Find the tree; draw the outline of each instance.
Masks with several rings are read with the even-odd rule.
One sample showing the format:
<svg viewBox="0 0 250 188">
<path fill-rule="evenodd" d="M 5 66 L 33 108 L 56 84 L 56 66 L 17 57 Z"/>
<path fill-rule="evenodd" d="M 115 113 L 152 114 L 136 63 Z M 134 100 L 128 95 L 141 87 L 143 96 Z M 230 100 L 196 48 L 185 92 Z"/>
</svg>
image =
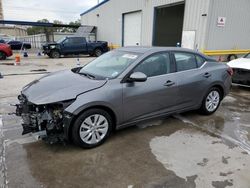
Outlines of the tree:
<svg viewBox="0 0 250 188">
<path fill-rule="evenodd" d="M 31 26 L 33 27 L 29 27 L 27 30 L 28 35 L 33 35 L 43 33 L 45 33 L 45 29 L 46 31 L 45 27 L 37 26 Z M 43 20 L 39 20 L 36 22 L 48 23 L 50 22 L 46 19 L 41 19 Z"/>
<path fill-rule="evenodd" d="M 77 28 L 60 27 L 46 27 L 36 26 L 32 26 L 27 29 L 27 31 L 28 35 L 32 35 L 44 33 L 47 34 L 45 33 L 58 32 L 72 32 L 70 33 L 76 32 Z M 81 25 L 80 20 L 79 18 L 77 21 L 71 22 L 68 24 L 71 25 L 79 26 Z M 39 20 L 36 22 L 49 23 L 49 20 L 47 19 L 41 19 L 43 20 Z M 53 23 L 56 24 L 63 24 L 63 22 L 59 20 L 54 20 Z"/>
</svg>

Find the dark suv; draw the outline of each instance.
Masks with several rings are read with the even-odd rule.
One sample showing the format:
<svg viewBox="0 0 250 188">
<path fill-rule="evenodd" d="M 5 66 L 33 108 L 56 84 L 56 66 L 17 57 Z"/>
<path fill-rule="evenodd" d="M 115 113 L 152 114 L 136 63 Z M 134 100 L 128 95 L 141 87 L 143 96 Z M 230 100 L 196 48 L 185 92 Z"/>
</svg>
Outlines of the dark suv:
<svg viewBox="0 0 250 188">
<path fill-rule="evenodd" d="M 67 38 L 63 38 L 56 42 L 43 45 L 43 53 L 48 55 L 49 57 L 54 58 L 58 58 L 62 55 L 71 55 L 88 54 L 92 56 L 97 56 L 97 57 L 108 51 L 108 43 L 106 42 L 101 41 L 91 42 L 87 42 L 86 38 L 84 37 L 65 37 Z"/>
</svg>

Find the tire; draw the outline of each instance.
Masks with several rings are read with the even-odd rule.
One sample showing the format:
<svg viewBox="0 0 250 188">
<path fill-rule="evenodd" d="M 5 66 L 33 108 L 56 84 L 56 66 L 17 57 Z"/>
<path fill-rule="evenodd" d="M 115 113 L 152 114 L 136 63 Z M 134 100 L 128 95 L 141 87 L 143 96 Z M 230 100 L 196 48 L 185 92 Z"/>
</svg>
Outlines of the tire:
<svg viewBox="0 0 250 188">
<path fill-rule="evenodd" d="M 220 105 L 222 98 L 221 90 L 216 87 L 212 87 L 207 93 L 204 98 L 202 102 L 202 105 L 200 109 L 201 114 L 208 115 L 210 115 L 217 111 L 217 110 Z"/>
<path fill-rule="evenodd" d="M 51 52 L 50 55 L 51 58 L 60 58 L 60 53 L 57 51 L 55 50 Z"/>
<path fill-rule="evenodd" d="M 237 55 L 234 54 L 230 54 L 227 58 L 228 61 L 231 61 L 238 58 Z"/>
<path fill-rule="evenodd" d="M 101 56 L 103 53 L 103 51 L 99 48 L 98 48 L 94 50 L 94 55 L 97 57 Z"/>
<path fill-rule="evenodd" d="M 104 143 L 104 142 L 110 134 L 112 130 L 113 124 L 113 122 L 111 116 L 105 111 L 101 109 L 91 109 L 84 112 L 78 117 L 73 125 L 72 130 L 72 139 L 74 143 L 75 144 L 83 148 L 93 148 L 98 146 Z M 99 130 L 98 128 L 99 125 Z"/>
<path fill-rule="evenodd" d="M 0 51 L 0 60 L 5 60 L 7 56 L 6 55 L 5 53 Z"/>
</svg>

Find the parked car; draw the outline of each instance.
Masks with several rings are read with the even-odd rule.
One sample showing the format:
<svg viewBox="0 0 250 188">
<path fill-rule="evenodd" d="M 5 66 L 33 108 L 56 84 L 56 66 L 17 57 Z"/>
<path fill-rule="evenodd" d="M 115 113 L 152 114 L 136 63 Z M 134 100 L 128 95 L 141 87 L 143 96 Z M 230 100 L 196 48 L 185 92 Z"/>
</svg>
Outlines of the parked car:
<svg viewBox="0 0 250 188">
<path fill-rule="evenodd" d="M 10 45 L 12 50 L 16 50 L 27 49 L 31 49 L 31 43 L 19 41 L 11 40 L 13 41 L 8 41 L 10 42 L 6 43 Z"/>
<path fill-rule="evenodd" d="M 92 56 L 96 56 L 98 57 L 109 50 L 108 47 L 108 43 L 106 42 L 101 41 L 93 42 L 87 42 L 86 38 L 84 37 L 65 37 L 54 43 L 50 43 L 43 45 L 44 54 L 45 54 L 52 58 L 58 58 L 62 55 L 71 55 L 88 54 Z"/>
<path fill-rule="evenodd" d="M 16 114 L 22 117 L 24 122 L 23 126 L 24 134 L 31 132 L 38 132 L 42 131 L 45 140 L 60 139 L 73 140 L 74 143 L 85 148 L 91 148 L 102 144 L 114 129 L 118 129 L 135 124 L 142 121 L 175 113 L 198 109 L 203 113 L 207 115 L 214 113 L 219 106 L 221 101 L 229 92 L 231 84 L 232 69 L 225 64 L 219 63 L 197 52 L 185 49 L 177 48 L 153 47 L 128 47 L 111 51 L 97 58 L 83 67 L 52 73 L 32 82 L 23 88 L 19 97 L 20 104 L 18 104 Z"/>
<path fill-rule="evenodd" d="M 234 73 L 232 80 L 233 83 L 237 85 L 240 85 L 250 87 L 250 52 L 248 55 L 247 53 L 244 57 L 230 61 L 228 64 L 232 69 L 233 69 Z"/>
<path fill-rule="evenodd" d="M 0 60 L 4 60 L 8 57 L 12 56 L 13 54 L 11 48 L 8 44 L 0 43 Z"/>
</svg>

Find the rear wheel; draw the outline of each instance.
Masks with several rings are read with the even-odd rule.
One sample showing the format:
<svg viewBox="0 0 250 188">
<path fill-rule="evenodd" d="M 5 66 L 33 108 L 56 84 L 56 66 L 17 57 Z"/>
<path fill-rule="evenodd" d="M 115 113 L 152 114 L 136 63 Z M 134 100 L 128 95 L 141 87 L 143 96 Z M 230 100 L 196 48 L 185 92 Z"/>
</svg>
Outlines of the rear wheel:
<svg viewBox="0 0 250 188">
<path fill-rule="evenodd" d="M 60 58 L 60 53 L 59 52 L 54 50 L 54 51 L 51 52 L 50 55 L 51 58 Z"/>
<path fill-rule="evenodd" d="M 6 58 L 6 54 L 5 53 L 0 51 L 0 60 L 5 60 Z"/>
<path fill-rule="evenodd" d="M 218 88 L 214 87 L 212 88 L 211 88 L 204 98 L 202 104 L 201 108 L 200 109 L 201 113 L 207 115 L 213 114 L 218 108 L 220 104 L 222 98 L 221 96 L 221 92 Z"/>
<path fill-rule="evenodd" d="M 72 138 L 74 143 L 79 146 L 85 148 L 92 148 L 101 145 L 106 139 L 110 134 L 112 129 L 112 119 L 110 115 L 105 111 L 100 109 L 90 109 L 81 114 L 76 120 L 72 128 Z"/>
<path fill-rule="evenodd" d="M 103 53 L 101 49 L 100 48 L 96 48 L 98 49 L 95 49 L 94 54 L 97 58 L 98 57 L 102 55 Z"/>
</svg>

